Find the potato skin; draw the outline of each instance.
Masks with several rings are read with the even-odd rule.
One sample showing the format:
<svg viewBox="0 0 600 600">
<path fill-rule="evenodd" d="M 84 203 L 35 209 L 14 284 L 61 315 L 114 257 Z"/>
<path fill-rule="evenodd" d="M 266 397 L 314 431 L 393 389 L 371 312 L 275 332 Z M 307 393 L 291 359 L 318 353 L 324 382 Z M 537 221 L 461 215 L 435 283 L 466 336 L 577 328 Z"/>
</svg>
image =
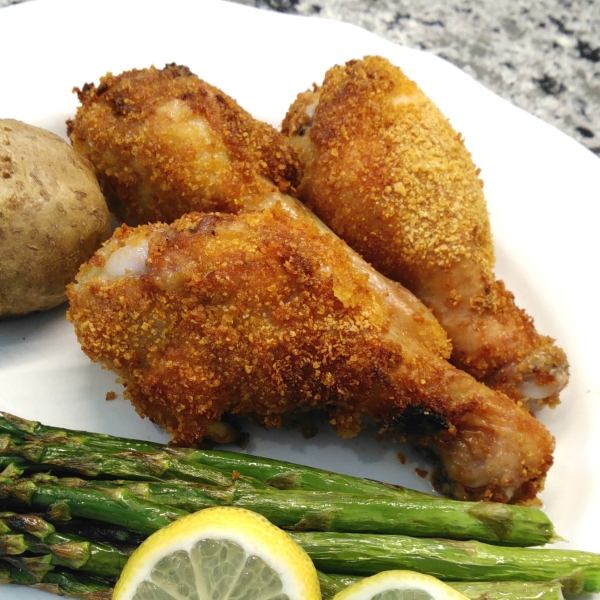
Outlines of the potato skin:
<svg viewBox="0 0 600 600">
<path fill-rule="evenodd" d="M 89 259 L 111 232 L 110 217 L 104 197 L 97 182 L 92 166 L 60 137 L 45 130 L 11 119 L 0 119 L 0 318 L 53 308 L 66 300 L 66 285 L 74 279 L 80 265 Z"/>
</svg>

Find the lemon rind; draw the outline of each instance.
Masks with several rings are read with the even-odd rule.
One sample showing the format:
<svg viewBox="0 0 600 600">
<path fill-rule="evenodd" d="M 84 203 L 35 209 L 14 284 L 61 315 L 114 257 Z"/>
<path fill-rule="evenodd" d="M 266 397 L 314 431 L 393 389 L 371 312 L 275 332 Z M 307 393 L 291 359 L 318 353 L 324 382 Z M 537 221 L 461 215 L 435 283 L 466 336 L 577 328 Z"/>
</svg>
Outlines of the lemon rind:
<svg viewBox="0 0 600 600">
<path fill-rule="evenodd" d="M 145 580 L 150 580 L 150 574 L 152 569 L 160 559 L 179 550 L 190 552 L 193 546 L 203 539 L 226 539 L 238 544 L 243 548 L 247 555 L 254 555 L 265 561 L 280 577 L 285 592 L 291 600 L 305 600 L 311 598 L 319 598 L 318 592 L 319 588 L 316 572 L 309 556 L 284 532 L 273 525 L 265 518 L 250 511 L 231 507 L 215 507 L 206 509 L 177 521 L 152 535 L 132 554 L 115 588 L 114 600 L 124 600 L 132 598 L 139 585 Z M 289 554 L 293 568 L 285 568 L 285 556 Z M 190 527 L 198 535 L 190 536 Z"/>
<path fill-rule="evenodd" d="M 335 596 L 333 600 L 369 600 L 377 594 L 391 590 L 418 590 L 427 593 L 435 600 L 468 600 L 464 595 L 434 577 L 416 572 L 403 570 L 389 570 L 367 578 L 347 588 Z"/>
</svg>

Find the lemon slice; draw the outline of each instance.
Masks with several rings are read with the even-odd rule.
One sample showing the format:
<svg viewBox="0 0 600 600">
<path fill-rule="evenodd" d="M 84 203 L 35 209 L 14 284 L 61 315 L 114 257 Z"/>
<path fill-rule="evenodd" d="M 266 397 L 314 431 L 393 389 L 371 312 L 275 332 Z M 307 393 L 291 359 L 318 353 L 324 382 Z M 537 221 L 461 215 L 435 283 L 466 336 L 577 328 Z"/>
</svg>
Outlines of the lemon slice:
<svg viewBox="0 0 600 600">
<path fill-rule="evenodd" d="M 156 532 L 141 544 L 129 559 L 114 590 L 113 600 L 320 600 L 320 590 L 315 567 L 306 552 L 285 533 L 263 517 L 248 510 L 231 507 L 216 507 L 205 509 L 185 517 Z"/>
<path fill-rule="evenodd" d="M 364 579 L 352 585 L 335 595 L 333 600 L 468 600 L 465 596 L 434 577 L 411 571 L 391 570 Z"/>
</svg>

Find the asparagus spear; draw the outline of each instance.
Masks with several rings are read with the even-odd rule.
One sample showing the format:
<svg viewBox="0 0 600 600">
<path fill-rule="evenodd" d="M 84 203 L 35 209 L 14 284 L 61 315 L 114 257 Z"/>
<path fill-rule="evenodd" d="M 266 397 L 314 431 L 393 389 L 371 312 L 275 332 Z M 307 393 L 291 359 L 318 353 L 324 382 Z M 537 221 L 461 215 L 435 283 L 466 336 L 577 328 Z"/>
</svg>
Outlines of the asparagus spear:
<svg viewBox="0 0 600 600">
<path fill-rule="evenodd" d="M 211 486 L 186 482 L 152 482 L 117 480 L 86 480 L 74 477 L 62 478 L 44 475 L 30 478 L 34 482 L 74 488 L 93 489 L 113 494 L 119 490 L 124 490 L 136 498 L 154 503 L 159 505 L 177 508 L 191 512 L 214 506 L 235 505 L 236 497 L 239 491 L 245 489 L 245 485 L 234 482 L 229 486 Z"/>
<path fill-rule="evenodd" d="M 564 600 L 561 585 L 556 582 L 529 582 L 515 581 L 501 582 L 497 581 L 477 582 L 454 582 L 450 581 L 446 583 L 464 595 L 472 600 Z M 318 571 L 323 600 L 328 600 L 341 590 L 363 579 L 359 576 L 334 574 L 325 574 Z"/>
<path fill-rule="evenodd" d="M 101 578 L 57 569 L 49 571 L 39 582 L 28 572 L 0 560 L 0 583 L 5 584 L 12 583 L 24 585 L 61 596 L 75 597 L 84 600 L 111 600 L 113 591 L 112 583 Z"/>
<path fill-rule="evenodd" d="M 88 519 L 72 519 L 60 523 L 60 532 L 75 535 L 93 542 L 106 543 L 120 547 L 127 546 L 134 548 L 141 544 L 147 536 L 121 527 Z M 0 533 L 25 533 L 43 541 L 51 534 L 56 532 L 55 526 L 37 514 L 26 514 L 10 512 L 0 512 Z"/>
<path fill-rule="evenodd" d="M 4 455 L 0 455 L 0 477 L 13 477 L 21 474 L 28 470 L 32 471 L 38 468 L 24 458 L 19 456 Z"/>
<path fill-rule="evenodd" d="M 64 522 L 57 524 L 61 532 L 75 534 L 95 542 L 135 547 L 141 544 L 147 536 L 145 535 L 120 526 L 95 520 L 74 518 Z"/>
<path fill-rule="evenodd" d="M 26 533 L 18 533 L 18 528 L 0 536 L 0 556 L 23 554 L 27 552 L 40 555 L 49 555 L 51 559 L 51 564 L 81 570 L 94 574 L 109 577 L 118 578 L 125 564 L 134 548 L 117 547 L 106 544 L 95 543 L 76 535 L 48 531 L 52 526 L 38 517 L 37 521 L 40 526 L 40 532 Z M 29 519 L 29 528 L 31 531 L 33 519 Z M 37 517 L 34 515 L 25 515 L 25 517 Z M 3 521 L 4 526 L 7 527 L 7 522 Z"/>
<path fill-rule="evenodd" d="M 25 583 L 31 585 L 41 583 L 46 575 L 55 568 L 51 563 L 51 555 L 28 557 L 16 556 L 2 556 L 0 559 L 0 565 L 8 568 L 13 578 L 19 577 L 21 583 Z"/>
<path fill-rule="evenodd" d="M 38 515 L 32 514 L 23 514 L 11 512 L 2 512 L 0 515 L 0 532 L 3 533 L 17 532 L 30 534 L 39 539 L 44 540 L 49 535 L 55 532 L 55 527 Z"/>
<path fill-rule="evenodd" d="M 473 600 L 563 600 L 560 584 L 551 582 L 449 582 L 450 585 Z M 336 593 L 362 578 L 358 576 L 346 575 L 328 575 L 318 572 L 321 589 L 324 600 L 331 599 Z M 81 533 L 85 535 L 88 522 L 83 521 L 80 528 Z M 49 577 L 45 576 L 43 581 L 49 581 Z M 35 517 L 35 515 L 24 515 L 24 517 Z"/>
<path fill-rule="evenodd" d="M 561 584 L 557 582 L 501 582 L 495 581 L 493 582 L 446 582 L 452 587 L 464 595 L 473 600 L 564 600 Z"/>
<path fill-rule="evenodd" d="M 164 452 L 181 459 L 215 468 L 225 473 L 238 473 L 257 479 L 280 489 L 300 489 L 320 491 L 334 491 L 353 494 L 361 493 L 366 495 L 401 494 L 416 498 L 430 495 L 397 486 L 335 473 L 282 461 L 234 452 L 183 448 L 151 442 L 49 426 L 0 411 L 0 432 L 26 440 L 54 444 L 64 444 L 69 442 L 105 453 L 118 453 L 127 451 L 142 452 Z"/>
<path fill-rule="evenodd" d="M 0 483 L 0 501 L 30 507 L 37 511 L 51 509 L 57 505 L 71 516 L 93 519 L 119 525 L 140 533 L 149 534 L 188 514 L 189 512 L 174 508 L 162 506 L 136 498 L 126 489 L 103 490 L 82 488 L 76 488 L 38 483 L 31 480 L 15 481 L 8 480 Z"/>
<path fill-rule="evenodd" d="M 343 511 L 353 509 L 365 518 L 373 518 L 375 505 L 382 511 L 389 507 L 389 514 L 396 510 L 396 518 L 410 523 L 410 529 L 402 529 L 400 524 L 395 531 L 411 535 L 449 537 L 455 539 L 472 539 L 506 545 L 540 545 L 555 540 L 553 525 L 540 509 L 489 503 L 473 503 L 454 501 L 384 484 L 273 460 L 233 453 L 187 449 L 169 448 L 149 442 L 141 442 L 104 435 L 53 428 L 0 413 L 0 429 L 3 433 L 4 451 L 13 456 L 19 454 L 38 464 L 67 469 L 86 476 L 109 476 L 151 480 L 185 480 L 227 486 L 238 473 L 243 473 L 241 480 L 258 489 L 265 490 L 264 498 L 268 496 L 269 487 L 258 483 L 257 478 L 282 489 L 294 486 L 311 491 L 336 491 L 352 497 L 345 502 Z M 14 436 L 39 441 L 15 442 Z M 195 468 L 209 469 L 198 474 L 193 473 Z M 314 515 L 323 514 L 323 510 L 316 509 Z M 357 499 L 362 494 L 368 501 Z"/>
<path fill-rule="evenodd" d="M 473 600 L 563 600 L 560 584 L 541 582 L 496 582 L 466 583 L 448 582 L 451 586 Z M 40 584 L 35 584 L 31 586 L 57 595 L 74 597 L 84 600 L 110 600 L 112 593 L 111 582 L 100 578 L 87 576 L 77 573 L 54 570 L 46 575 Z M 317 571 L 323 600 L 331 600 L 336 594 L 362 578 L 358 577 L 328 575 Z M 18 583 L 27 584 L 28 577 L 17 573 L 9 565 L 3 566 L 0 560 L 0 583 Z"/>
<path fill-rule="evenodd" d="M 0 411 L 0 433 L 6 434 L 26 440 L 38 439 L 42 441 L 62 443 L 69 439 L 94 444 L 97 449 L 109 452 L 121 452 L 126 450 L 155 452 L 166 446 L 153 442 L 117 437 L 109 435 L 48 426 L 35 421 L 26 420 L 6 412 Z"/>
<path fill-rule="evenodd" d="M 393 533 L 416 536 L 431 536 L 433 526 L 437 536 L 453 539 L 471 539 L 474 527 L 465 525 L 464 513 L 453 511 L 450 515 L 443 510 L 444 504 L 435 499 L 399 501 L 391 496 L 368 498 L 358 495 L 339 494 L 334 492 L 290 491 L 271 488 L 256 490 L 239 480 L 227 487 L 218 487 L 196 484 L 113 481 L 87 481 L 76 478 L 59 479 L 45 477 L 45 482 L 75 487 L 110 489 L 124 488 L 135 497 L 163 505 L 168 505 L 192 512 L 215 505 L 230 505 L 248 509 L 263 515 L 273 523 L 285 529 L 354 532 Z M 481 504 L 481 509 L 497 515 L 500 521 L 501 504 Z M 482 538 L 485 531 L 482 526 Z"/>
<path fill-rule="evenodd" d="M 350 572 L 354 574 L 372 574 L 386 569 L 403 568 L 420 571 L 448 580 L 478 581 L 499 580 L 546 581 L 559 580 L 568 592 L 600 592 L 600 555 L 575 551 L 531 549 L 492 546 L 478 542 L 464 542 L 389 535 L 309 532 L 290 535 L 306 549 L 318 568 L 326 572 Z M 0 484 L 0 498 L 14 498 L 35 508 L 44 508 L 60 500 L 67 500 L 72 515 L 100 519 L 130 528 L 142 533 L 149 533 L 188 513 L 179 509 L 164 507 L 134 497 L 128 490 L 75 488 L 49 484 L 39 484 L 28 480 L 21 482 Z"/>
<path fill-rule="evenodd" d="M 52 586 L 51 591 L 58 595 L 79 598 L 82 600 L 111 600 L 113 592 L 112 582 L 97 578 L 55 570 L 46 575 L 42 583 L 34 587 L 47 586 Z"/>
<path fill-rule="evenodd" d="M 0 535 L 0 556 L 15 555 L 22 555 L 27 549 L 27 545 L 24 539 L 24 536 L 20 534 L 5 534 Z"/>
<path fill-rule="evenodd" d="M 225 474 L 214 468 L 179 459 L 164 452 L 148 452 L 126 451 L 118 453 L 104 453 L 90 450 L 85 444 L 54 444 L 38 441 L 23 441 L 3 433 L 0 437 L 0 453 L 21 457 L 34 464 L 54 467 L 60 470 L 73 471 L 88 477 L 111 476 L 135 480 L 163 481 L 167 480 L 200 482 L 212 485 L 227 486 L 232 482 L 232 476 Z M 248 485 L 252 485 L 258 489 L 263 489 L 269 486 L 251 478 L 241 477 L 237 474 L 236 478 L 244 480 Z"/>
<path fill-rule="evenodd" d="M 125 550 L 121 548 L 111 547 L 106 544 L 98 544 L 70 534 L 53 533 L 43 542 L 33 540 L 22 534 L 0 536 L 0 557 L 5 558 L 14 554 L 22 554 L 29 552 L 36 555 L 49 556 L 51 565 L 62 566 L 87 572 L 97 575 L 114 578 L 118 578 L 133 549 Z M 10 549 L 18 548 L 18 552 L 5 552 L 6 548 L 5 539 L 10 537 L 18 539 L 18 543 L 8 545 Z"/>
<path fill-rule="evenodd" d="M 64 444 L 71 441 L 78 445 L 108 453 L 117 453 L 126 451 L 145 452 L 165 452 L 184 460 L 212 467 L 226 473 L 238 472 L 257 479 L 280 489 L 302 489 L 319 491 L 335 491 L 352 494 L 381 495 L 386 493 L 408 495 L 412 497 L 429 496 L 423 493 L 387 484 L 339 474 L 278 460 L 227 451 L 203 450 L 167 446 L 157 443 L 44 425 L 38 422 L 26 420 L 10 414 L 0 411 L 0 432 L 27 440 L 37 440 L 41 442 Z"/>
<path fill-rule="evenodd" d="M 391 569 L 406 569 L 429 574 L 446 581 L 559 581 L 566 593 L 600 592 L 600 555 L 585 552 L 565 550 L 500 547 L 479 542 L 451 541 L 439 539 L 424 539 L 403 536 L 367 534 L 305 532 L 289 534 L 307 551 L 317 568 L 326 572 L 368 575 Z"/>
<path fill-rule="evenodd" d="M 468 597 L 474 600 L 563 600 L 560 583 L 552 582 L 526 582 L 516 581 L 500 582 L 496 581 L 490 582 L 447 582 L 453 587 Z M 321 590 L 324 600 L 330 599 L 341 590 L 362 578 L 358 576 L 344 575 L 327 575 L 318 571 L 319 582 L 321 586 Z M 43 581 L 49 581 L 49 577 L 45 576 Z"/>
<path fill-rule="evenodd" d="M 322 600 L 331 600 L 338 593 L 350 585 L 349 583 L 347 584 L 324 573 L 317 571 Z M 358 580 L 362 578 L 357 578 Z"/>
</svg>

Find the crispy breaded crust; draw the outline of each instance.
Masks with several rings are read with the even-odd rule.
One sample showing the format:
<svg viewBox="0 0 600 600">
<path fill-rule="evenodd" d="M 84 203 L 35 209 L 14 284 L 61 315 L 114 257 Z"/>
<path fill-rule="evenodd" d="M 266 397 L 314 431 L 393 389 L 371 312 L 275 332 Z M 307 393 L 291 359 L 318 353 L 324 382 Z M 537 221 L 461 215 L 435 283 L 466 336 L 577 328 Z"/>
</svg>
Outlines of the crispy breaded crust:
<svg viewBox="0 0 600 600">
<path fill-rule="evenodd" d="M 168 430 L 175 441 L 191 444 L 206 438 L 221 442 L 228 434 L 221 420 L 235 413 L 268 427 L 287 425 L 316 409 L 326 415 L 342 437 L 352 437 L 362 428 L 364 416 L 380 425 L 382 433 L 402 434 L 434 451 L 441 458 L 456 497 L 519 501 L 535 496 L 552 461 L 553 439 L 544 426 L 502 394 L 494 392 L 442 359 L 447 341 L 426 309 L 406 290 L 381 278 L 295 200 L 279 191 L 294 188 L 295 160 L 287 143 L 276 140 L 275 149 L 269 147 L 273 130 L 256 123 L 232 100 L 199 80 L 183 67 L 168 66 L 163 72 L 153 69 L 106 77 L 106 88 L 80 90 L 84 106 L 70 128 L 74 141 L 90 154 L 108 186 L 117 186 L 126 203 L 117 206 L 133 222 L 151 217 L 165 221 L 196 208 L 232 213 L 189 214 L 169 225 L 158 223 L 133 229 L 124 225 L 82 270 L 70 291 L 70 317 L 86 354 L 119 373 L 137 410 Z"/>
<path fill-rule="evenodd" d="M 187 67 L 170 64 L 161 70 L 154 68 L 128 71 L 118 76 L 108 74 L 101 78 L 99 85 L 87 84 L 76 91 L 81 104 L 74 119 L 68 122 L 68 134 L 75 148 L 94 164 L 101 184 L 117 217 L 131 225 L 161 220 L 169 222 L 191 210 L 237 212 L 245 199 L 275 186 L 280 192 L 293 192 L 300 179 L 300 165 L 286 139 L 270 126 L 256 120 L 227 95 L 193 75 Z M 186 152 L 179 151 L 182 144 L 186 145 Z M 159 178 L 153 174 L 160 170 Z"/>
<path fill-rule="evenodd" d="M 302 185 L 318 212 L 330 217 L 335 229 L 347 236 L 360 237 L 357 231 L 370 223 L 372 216 L 356 214 L 354 203 L 343 202 L 350 188 L 358 188 L 365 206 L 373 207 L 383 223 L 360 248 L 386 273 L 395 272 L 400 268 L 398 261 L 402 261 L 403 272 L 416 267 L 423 269 L 452 266 L 464 258 L 472 259 L 488 271 L 493 263 L 493 251 L 486 204 L 482 191 L 482 183 L 462 140 L 439 110 L 408 77 L 386 60 L 379 57 L 369 57 L 330 68 L 318 93 L 317 115 L 308 135 L 318 150 L 318 165 L 312 164 L 313 172 L 308 173 Z M 301 96 L 283 124 L 283 132 L 289 134 L 294 125 L 290 120 L 316 99 L 310 93 Z M 327 186 L 320 186 L 315 177 L 327 179 Z M 399 254 L 389 252 L 391 243 L 398 247 Z M 402 110 L 394 110 L 399 103 Z"/>
<path fill-rule="evenodd" d="M 120 374 L 126 385 L 126 394 L 141 415 L 150 417 L 169 432 L 174 441 L 188 445 L 200 442 L 225 413 L 244 416 L 266 427 L 280 427 L 290 418 L 315 408 L 327 415 L 341 437 L 352 437 L 362 429 L 365 415 L 393 434 L 403 433 L 443 456 L 445 468 L 461 496 L 518 501 L 535 496 L 552 461 L 553 440 L 547 430 L 526 411 L 451 366 L 407 335 L 402 344 L 389 339 L 390 317 L 384 302 L 367 286 L 367 277 L 355 271 L 342 242 L 323 236 L 314 222 L 295 219 L 278 206 L 271 210 L 233 215 L 192 213 L 172 223 L 119 228 L 105 247 L 82 269 L 69 291 L 69 315 L 85 354 Z M 124 246 L 143 243 L 149 244 L 143 273 L 111 277 L 107 258 Z"/>
<path fill-rule="evenodd" d="M 224 93 L 203 82 L 185 68 L 171 65 L 161 71 L 155 69 L 127 72 L 115 77 L 107 76 L 97 88 L 88 85 L 79 93 L 84 104 L 69 129 L 76 145 L 92 159 L 106 188 L 111 190 L 111 203 L 130 224 L 150 219 L 168 222 L 192 210 L 235 212 L 242 210 L 261 210 L 279 202 L 300 219 L 313 221 L 317 218 L 298 201 L 280 190 L 292 191 L 298 180 L 297 164 L 287 138 L 266 125 L 255 120 Z M 386 297 L 397 329 L 409 330 L 422 342 L 446 358 L 450 356 L 451 346 L 444 331 L 428 309 L 401 285 L 387 280 L 345 246 L 346 252 L 352 255 L 355 269 L 369 275 L 372 290 Z M 339 238 L 327 230 L 333 242 Z M 189 90 L 199 90 L 195 96 Z"/>
<path fill-rule="evenodd" d="M 175 441 L 189 444 L 203 440 L 207 421 L 220 419 L 224 412 L 253 416 L 266 427 L 279 427 L 284 413 L 330 405 L 339 432 L 347 437 L 361 430 L 361 403 L 368 399 L 376 379 L 386 379 L 401 361 L 401 348 L 382 339 L 390 319 L 376 296 L 367 288 L 365 278 L 355 278 L 350 261 L 335 244 L 327 244 L 316 228 L 303 226 L 280 211 L 238 215 L 189 213 L 169 226 L 161 224 L 147 225 L 134 230 L 123 226 L 114 233 L 119 246 L 141 236 L 149 239 L 149 271 L 142 277 L 107 281 L 92 274 L 105 265 L 101 253 L 78 274 L 79 284 L 69 290 L 70 306 L 68 317 L 75 325 L 84 352 L 127 378 L 127 395 L 143 415 L 150 416 L 169 431 Z M 321 264 L 336 264 L 333 274 L 322 270 Z"/>
<path fill-rule="evenodd" d="M 430 308 L 453 340 L 452 362 L 481 380 L 497 385 L 516 399 L 523 398 L 522 378 L 536 378 L 538 390 L 547 385 L 558 391 L 566 384 L 568 366 L 564 352 L 550 340 L 538 334 L 530 317 L 514 303 L 514 296 L 493 273 L 494 256 L 487 209 L 479 174 L 463 141 L 433 102 L 398 68 L 382 57 L 369 56 L 328 70 L 322 86 L 298 95 L 283 123 L 283 132 L 289 135 L 306 169 L 299 191 L 300 197 L 341 237 L 385 275 L 404 284 Z M 548 403 L 556 402 L 556 394 L 547 399 Z"/>
</svg>

